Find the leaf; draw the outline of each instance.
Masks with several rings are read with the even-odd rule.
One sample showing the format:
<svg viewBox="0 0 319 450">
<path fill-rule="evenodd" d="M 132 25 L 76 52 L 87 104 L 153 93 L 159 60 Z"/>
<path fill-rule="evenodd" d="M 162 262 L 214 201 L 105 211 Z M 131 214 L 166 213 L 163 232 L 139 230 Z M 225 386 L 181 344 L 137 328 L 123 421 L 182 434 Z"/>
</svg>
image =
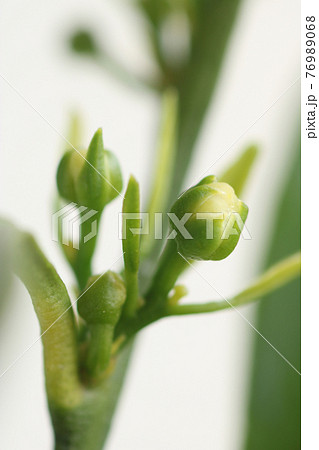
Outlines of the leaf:
<svg viewBox="0 0 319 450">
<path fill-rule="evenodd" d="M 220 178 L 220 180 L 227 183 L 233 187 L 237 195 L 240 196 L 246 184 L 252 168 L 258 154 L 257 146 L 249 146 L 239 157 L 224 173 Z"/>
<path fill-rule="evenodd" d="M 295 450 L 300 449 L 300 376 L 256 334 L 250 389 L 250 399 L 248 415 L 248 426 L 245 450 Z M 258 307 L 256 328 L 293 364 L 300 371 L 300 279 L 296 280 L 268 296 Z M 288 254 L 300 248 L 300 160 L 299 155 L 279 206 L 277 219 L 267 265 L 272 264 Z"/>
</svg>

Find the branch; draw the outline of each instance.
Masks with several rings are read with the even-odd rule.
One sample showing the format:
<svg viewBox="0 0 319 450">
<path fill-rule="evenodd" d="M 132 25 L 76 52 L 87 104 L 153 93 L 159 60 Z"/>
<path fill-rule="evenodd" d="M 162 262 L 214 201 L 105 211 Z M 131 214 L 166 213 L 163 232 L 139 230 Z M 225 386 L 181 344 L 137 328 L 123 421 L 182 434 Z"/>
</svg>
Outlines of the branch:
<svg viewBox="0 0 319 450">
<path fill-rule="evenodd" d="M 301 262 L 300 253 L 297 253 L 283 260 L 270 268 L 249 287 L 234 297 L 229 301 L 225 299 L 220 301 L 216 301 L 200 304 L 170 305 L 167 306 L 167 315 L 181 315 L 196 314 L 212 312 L 240 306 L 250 303 L 260 298 L 273 291 L 297 277 L 300 273 Z"/>
</svg>

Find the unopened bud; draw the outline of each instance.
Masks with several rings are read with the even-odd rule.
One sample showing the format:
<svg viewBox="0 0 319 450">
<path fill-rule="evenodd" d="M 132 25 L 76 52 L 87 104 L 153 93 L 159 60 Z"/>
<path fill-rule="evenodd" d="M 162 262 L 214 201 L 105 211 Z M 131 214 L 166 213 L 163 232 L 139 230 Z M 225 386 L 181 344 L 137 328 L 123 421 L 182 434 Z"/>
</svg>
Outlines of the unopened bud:
<svg viewBox="0 0 319 450">
<path fill-rule="evenodd" d="M 60 162 L 57 173 L 57 184 L 60 195 L 68 201 L 72 202 L 100 211 L 110 202 L 119 195 L 123 185 L 121 172 L 118 161 L 114 154 L 110 151 L 104 149 L 103 144 L 102 131 L 100 128 L 94 135 L 87 152 L 81 152 L 74 150 L 70 150 L 65 153 Z"/>
<path fill-rule="evenodd" d="M 207 176 L 199 183 L 182 194 L 172 207 L 171 212 L 179 219 L 174 221 L 170 217 L 170 223 L 171 227 L 176 233 L 176 241 L 178 250 L 184 257 L 199 260 L 220 260 L 225 258 L 233 251 L 237 244 L 245 221 L 248 213 L 248 208 L 242 201 L 238 199 L 232 187 L 226 183 L 218 182 L 215 176 Z M 189 219 L 183 224 L 184 230 L 178 227 L 178 220 L 181 220 L 185 214 L 189 214 Z"/>
</svg>

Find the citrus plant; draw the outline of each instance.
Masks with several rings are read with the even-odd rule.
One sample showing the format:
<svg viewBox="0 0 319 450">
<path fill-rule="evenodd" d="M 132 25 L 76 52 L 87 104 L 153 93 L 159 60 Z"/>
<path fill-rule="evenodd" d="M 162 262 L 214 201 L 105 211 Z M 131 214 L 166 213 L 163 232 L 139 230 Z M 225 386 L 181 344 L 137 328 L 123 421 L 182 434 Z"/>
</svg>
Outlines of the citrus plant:
<svg viewBox="0 0 319 450">
<path fill-rule="evenodd" d="M 74 275 L 76 296 L 71 296 L 75 286 L 66 286 L 52 264 L 47 259 L 31 234 L 20 230 L 5 220 L 1 220 L 1 237 L 5 236 L 8 268 L 18 276 L 29 291 L 40 325 L 43 348 L 47 398 L 53 426 L 56 450 L 101 450 L 106 440 L 127 368 L 135 336 L 146 326 L 170 316 L 211 313 L 224 309 L 236 308 L 260 298 L 300 275 L 300 254 L 290 255 L 269 269 L 244 290 L 228 300 L 189 304 L 182 301 L 188 289 L 180 284 L 179 277 L 199 259 L 214 265 L 235 251 L 248 214 L 248 207 L 241 199 L 257 154 L 256 146 L 248 147 L 224 174 L 209 175 L 181 194 L 181 189 L 216 82 L 225 50 L 240 2 L 236 0 L 215 1 L 207 0 L 163 1 L 139 0 L 135 3 L 145 23 L 155 69 L 155 75 L 146 78 L 135 74 L 114 59 L 100 43 L 91 30 L 81 29 L 75 31 L 70 40 L 72 50 L 115 76 L 117 80 L 138 88 L 146 89 L 163 99 L 162 121 L 152 187 L 147 208 L 140 205 L 139 182 L 132 175 L 127 183 L 123 182 L 119 161 L 114 153 L 105 148 L 101 128 L 95 133 L 86 151 L 78 148 L 78 139 L 73 134 L 57 169 L 57 189 L 59 208 L 72 203 L 78 216 L 80 225 L 79 243 L 77 247 L 67 240 L 62 226 L 57 231 L 63 254 Z M 107 267 L 103 273 L 95 274 L 92 263 L 101 230 L 101 218 L 110 203 L 120 195 L 123 199 L 123 219 L 122 228 L 123 268 L 117 273 Z M 169 23 L 178 16 L 186 26 L 187 38 L 173 56 L 169 41 L 175 37 Z M 165 217 L 162 237 L 157 236 L 156 218 L 159 213 Z M 148 234 L 142 234 L 144 212 L 148 215 Z"/>
</svg>

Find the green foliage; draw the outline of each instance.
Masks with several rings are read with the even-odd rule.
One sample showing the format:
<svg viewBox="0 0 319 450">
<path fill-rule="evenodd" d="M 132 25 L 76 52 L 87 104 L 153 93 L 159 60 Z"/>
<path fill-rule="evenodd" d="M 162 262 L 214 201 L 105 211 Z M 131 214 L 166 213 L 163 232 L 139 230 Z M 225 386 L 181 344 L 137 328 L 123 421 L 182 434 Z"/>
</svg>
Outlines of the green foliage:
<svg viewBox="0 0 319 450">
<path fill-rule="evenodd" d="M 94 449 L 100 449 L 103 436 L 107 433 L 115 403 L 99 397 L 110 393 L 109 386 L 121 355 L 138 331 L 153 322 L 169 315 L 181 315 L 211 312 L 244 304 L 254 300 L 298 276 L 300 268 L 300 256 L 294 256 L 275 266 L 245 290 L 233 297 L 232 302 L 223 301 L 192 305 L 178 305 L 179 300 L 186 294 L 186 288 L 177 284 L 180 276 L 191 264 L 190 259 L 221 259 L 229 255 L 235 248 L 240 234 L 229 231 L 228 239 L 222 239 L 226 219 L 214 225 L 214 239 L 209 239 L 204 218 L 209 222 L 211 213 L 224 213 L 227 219 L 231 213 L 237 213 L 244 223 L 248 210 L 245 204 L 239 200 L 231 186 L 224 182 L 219 182 L 215 176 L 207 176 L 195 186 L 189 189 L 177 199 L 171 210 L 180 220 L 186 211 L 191 215 L 184 226 L 194 239 L 186 240 L 170 215 L 173 231 L 177 232 L 175 239 L 169 238 L 160 257 L 155 258 L 156 268 L 147 289 L 139 281 L 142 269 L 140 262 L 140 235 L 133 232 L 141 226 L 139 185 L 134 176 L 130 178 L 123 203 L 123 212 L 136 215 L 123 223 L 124 281 L 119 274 L 109 271 L 101 275 L 91 276 L 91 261 L 95 248 L 96 237 L 81 245 L 78 251 L 65 252 L 77 278 L 80 294 L 78 300 L 78 311 L 82 320 L 76 323 L 71 303 L 62 281 L 40 250 L 31 236 L 16 230 L 7 222 L 5 228 L 14 239 L 8 239 L 14 256 L 13 269 L 28 288 L 41 326 L 45 360 L 46 382 L 50 408 L 56 435 L 57 448 L 75 448 L 88 449 L 81 444 L 89 439 Z M 75 153 L 68 152 L 62 159 L 58 172 L 58 183 L 60 194 L 76 195 L 78 201 L 80 192 L 90 203 L 98 197 L 94 194 L 98 192 L 105 205 L 106 191 L 112 200 L 112 192 L 104 182 L 99 183 L 93 173 L 86 168 L 99 167 L 102 171 L 105 155 L 101 131 L 94 135 L 87 154 L 88 162 L 82 162 Z M 239 191 L 243 190 L 253 163 L 255 151 L 248 149 L 226 173 L 233 181 Z M 91 418 L 96 414 L 101 414 L 102 405 L 110 405 L 105 417 L 97 418 L 93 425 Z M 81 224 L 81 233 L 87 233 L 91 224 L 89 220 Z M 80 416 L 87 422 L 86 431 L 79 428 Z M 108 173 L 117 173 L 117 164 Z M 243 161 L 249 166 L 243 172 Z M 75 444 L 83 434 L 79 447 Z M 204 214 L 199 219 L 197 213 Z"/>
<path fill-rule="evenodd" d="M 125 224 L 127 240 L 123 240 L 124 260 L 123 280 L 120 275 L 109 271 L 100 276 L 92 274 L 92 261 L 96 245 L 96 236 L 75 249 L 63 244 L 64 253 L 77 278 L 79 320 L 75 320 L 71 302 L 65 287 L 52 265 L 46 259 L 31 236 L 13 229 L 17 238 L 12 245 L 13 269 L 28 288 L 41 326 L 47 390 L 57 450 L 100 450 L 108 433 L 126 369 L 133 337 L 143 328 L 153 322 L 173 314 L 178 315 L 216 311 L 232 305 L 224 302 L 190 305 L 178 305 L 178 301 L 185 295 L 187 289 L 176 284 L 180 276 L 191 264 L 190 259 L 221 260 L 234 250 L 240 233 L 230 235 L 228 239 L 222 239 L 223 221 L 215 225 L 215 239 L 207 239 L 205 220 L 193 217 L 197 211 L 205 215 L 214 212 L 237 213 L 244 223 L 249 209 L 238 198 L 245 185 L 256 156 L 256 149 L 251 147 L 226 171 L 219 183 L 214 176 L 207 177 L 177 199 L 217 80 L 222 60 L 240 1 L 182 0 L 141 0 L 136 2 L 147 23 L 147 32 L 150 40 L 153 60 L 157 63 L 157 74 L 153 80 L 140 80 L 108 54 L 103 52 L 90 32 L 81 28 L 70 40 L 71 48 L 115 75 L 117 79 L 134 86 L 139 85 L 145 86 L 164 96 L 163 114 L 157 162 L 148 210 L 151 214 L 168 211 L 170 203 L 174 203 L 172 210 L 180 219 L 186 211 L 192 214 L 185 228 L 194 236 L 194 240 L 185 240 L 173 222 L 172 229 L 177 232 L 176 239 L 167 239 L 163 253 L 159 256 L 160 245 L 155 245 L 152 221 L 150 238 L 143 239 L 140 253 L 140 236 L 131 232 L 131 228 L 139 228 L 140 218 L 135 218 Z M 99 226 L 102 210 L 121 192 L 123 183 L 119 164 L 113 153 L 104 149 L 102 133 L 99 129 L 93 137 L 87 153 L 69 149 L 61 159 L 57 174 L 58 191 L 63 200 L 96 210 L 97 217 L 82 221 L 80 232 L 82 238 L 90 233 L 93 219 Z M 239 306 L 266 294 L 299 274 L 298 260 L 291 258 L 260 277 L 251 287 L 233 297 L 233 302 Z M 165 41 L 167 24 L 177 13 L 186 21 L 188 46 L 182 58 L 171 59 Z M 138 182 L 132 176 L 129 181 L 123 204 L 123 211 L 140 215 L 140 195 Z M 78 145 L 78 125 L 70 138 L 73 145 Z M 259 442 L 251 448 L 263 449 Z M 255 428 L 259 433 L 260 423 Z"/>
<path fill-rule="evenodd" d="M 300 269 L 299 256 L 290 258 L 271 269 L 244 291 L 233 297 L 232 302 L 216 302 L 192 305 L 178 305 L 179 300 L 186 294 L 186 288 L 177 284 L 180 276 L 190 265 L 190 259 L 221 259 L 233 252 L 240 234 L 229 234 L 228 239 L 221 239 L 225 226 L 225 220 L 214 226 L 214 240 L 207 237 L 205 219 L 210 218 L 209 213 L 224 213 L 227 217 L 232 213 L 237 213 L 244 223 L 248 210 L 246 205 L 238 199 L 232 187 L 224 182 L 219 182 L 215 176 L 207 176 L 177 199 L 172 210 L 180 220 L 185 212 L 191 212 L 190 217 L 185 226 L 194 239 L 185 239 L 173 220 L 172 228 L 177 234 L 175 239 L 167 239 L 163 254 L 155 259 L 156 269 L 147 288 L 138 281 L 141 274 L 140 236 L 133 231 L 141 227 L 139 185 L 134 176 L 130 178 L 123 203 L 123 212 L 136 215 L 122 224 L 126 239 L 123 239 L 124 279 L 117 273 L 108 271 L 101 275 L 91 276 L 91 261 L 95 248 L 96 237 L 84 244 L 68 258 L 77 278 L 80 294 L 78 300 L 79 324 L 75 321 L 72 305 L 62 281 L 40 250 L 31 236 L 16 230 L 6 222 L 6 228 L 14 238 L 9 240 L 13 256 L 13 269 L 28 288 L 41 326 L 45 360 L 46 383 L 50 409 L 56 436 L 57 448 L 89 449 L 84 443 L 89 441 L 92 449 L 99 449 L 108 430 L 116 401 L 102 397 L 110 394 L 110 386 L 124 351 L 130 344 L 132 338 L 143 328 L 153 322 L 169 315 L 182 315 L 215 311 L 244 304 L 254 300 L 297 276 Z M 62 159 L 58 172 L 58 183 L 60 194 L 75 195 L 78 201 L 80 193 L 90 202 L 97 201 L 96 191 L 105 206 L 106 193 L 112 200 L 112 192 L 104 182 L 100 183 L 88 168 L 99 167 L 102 171 L 105 155 L 101 131 L 94 135 L 87 154 L 88 162 L 82 163 L 75 153 L 68 152 Z M 242 165 L 247 156 L 247 151 L 228 171 L 238 190 L 243 189 L 254 159 L 249 149 L 249 168 L 243 172 Z M 83 221 L 81 231 L 86 234 L 91 221 Z M 108 173 L 117 174 L 118 163 Z M 205 214 L 203 218 L 196 218 L 197 213 Z M 85 425 L 85 430 L 80 425 L 81 419 Z M 106 407 L 105 416 L 102 411 Z"/>
</svg>

